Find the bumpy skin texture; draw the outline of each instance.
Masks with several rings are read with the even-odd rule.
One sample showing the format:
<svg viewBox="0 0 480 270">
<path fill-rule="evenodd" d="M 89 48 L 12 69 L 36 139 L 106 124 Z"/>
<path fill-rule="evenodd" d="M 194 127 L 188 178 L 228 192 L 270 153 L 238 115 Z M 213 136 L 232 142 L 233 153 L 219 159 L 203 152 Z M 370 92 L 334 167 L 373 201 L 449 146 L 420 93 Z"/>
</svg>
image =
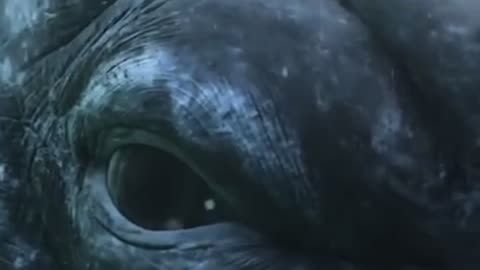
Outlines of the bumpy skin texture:
<svg viewBox="0 0 480 270">
<path fill-rule="evenodd" d="M 0 0 L 0 219 L 0 269 L 70 270 L 137 269 L 336 269 L 442 269 L 465 270 L 480 268 L 480 221 L 478 188 L 480 149 L 480 99 L 479 84 L 480 60 L 480 5 L 474 0 L 388 0 L 267 0 L 149 0 L 127 1 L 59 0 L 37 1 Z M 256 222 L 211 224 L 186 230 L 150 231 L 131 223 L 116 209 L 105 186 L 106 165 L 113 150 L 126 143 L 153 145 L 165 139 L 196 165 L 214 191 L 222 194 L 233 207 Z"/>
</svg>

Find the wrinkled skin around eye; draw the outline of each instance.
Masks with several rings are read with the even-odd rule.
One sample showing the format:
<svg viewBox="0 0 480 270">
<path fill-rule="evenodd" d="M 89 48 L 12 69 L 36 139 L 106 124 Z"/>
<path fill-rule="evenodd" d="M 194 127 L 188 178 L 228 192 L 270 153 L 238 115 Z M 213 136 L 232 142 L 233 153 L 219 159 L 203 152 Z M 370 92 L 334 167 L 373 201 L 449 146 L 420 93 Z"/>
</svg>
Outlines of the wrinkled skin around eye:
<svg viewBox="0 0 480 270">
<path fill-rule="evenodd" d="M 480 268 L 480 221 L 478 187 L 480 172 L 480 60 L 480 5 L 474 0 L 387 0 L 268 0 L 106 0 L 56 0 L 34 1 L 0 0 L 0 269 L 48 270 L 267 269 L 335 270 L 340 269 L 397 269 L 401 270 L 436 269 L 468 270 Z M 201 184 L 207 194 L 217 197 L 232 218 L 204 219 L 190 226 L 146 228 L 133 212 L 126 195 L 136 192 L 152 210 L 158 209 L 157 222 L 175 207 L 191 206 L 169 188 L 182 173 L 188 174 L 184 191 Z M 175 172 L 170 159 L 148 158 L 147 151 L 159 151 L 185 165 Z M 146 159 L 142 166 L 128 158 L 126 148 Z M 121 179 L 135 179 L 135 168 L 143 170 L 127 189 L 122 186 Z M 134 189 L 151 177 L 159 180 L 141 191 Z M 141 151 L 131 147 L 149 147 Z"/>
</svg>

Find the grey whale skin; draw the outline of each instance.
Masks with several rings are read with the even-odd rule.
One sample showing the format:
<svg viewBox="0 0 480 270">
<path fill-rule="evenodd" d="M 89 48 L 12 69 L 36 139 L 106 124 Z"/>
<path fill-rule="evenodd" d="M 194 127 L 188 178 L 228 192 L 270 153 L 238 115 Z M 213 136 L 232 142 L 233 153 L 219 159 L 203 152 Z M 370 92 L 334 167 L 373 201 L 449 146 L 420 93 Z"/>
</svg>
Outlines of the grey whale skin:
<svg viewBox="0 0 480 270">
<path fill-rule="evenodd" d="M 480 270 L 480 75 L 480 2 L 473 0 L 388 0 L 267 0 L 115 0 L 52 0 L 38 1 L 0 0 L 0 270 L 140 270 L 199 269 L 412 270 Z M 200 205 L 207 196 L 217 203 L 207 211 Z"/>
</svg>

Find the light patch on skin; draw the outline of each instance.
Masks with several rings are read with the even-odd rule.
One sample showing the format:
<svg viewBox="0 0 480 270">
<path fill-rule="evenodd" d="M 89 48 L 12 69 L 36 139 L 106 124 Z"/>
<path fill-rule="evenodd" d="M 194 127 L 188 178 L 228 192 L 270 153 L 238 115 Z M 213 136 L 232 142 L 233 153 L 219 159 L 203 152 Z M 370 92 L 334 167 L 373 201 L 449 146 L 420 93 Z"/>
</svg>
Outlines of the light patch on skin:
<svg viewBox="0 0 480 270">
<path fill-rule="evenodd" d="M 10 58 L 7 57 L 0 62 L 0 77 L 1 81 L 6 83 L 10 81 L 13 76 L 13 66 L 11 61 Z"/>
<path fill-rule="evenodd" d="M 393 108 L 385 108 L 380 114 L 380 118 L 377 123 L 376 127 L 374 128 L 372 140 L 372 147 L 380 153 L 384 153 L 391 150 L 392 146 L 394 147 L 399 133 L 402 127 L 402 119 L 401 112 L 397 109 Z"/>
<path fill-rule="evenodd" d="M 0 266 L 8 265 L 7 269 L 32 269 L 31 267 L 37 262 L 40 255 L 40 250 L 33 248 L 29 245 L 25 245 L 26 243 L 21 239 L 15 236 L 11 236 L 11 238 L 9 238 L 10 254 L 1 254 L 3 255 L 8 255 L 4 257 L 0 256 Z"/>
<path fill-rule="evenodd" d="M 29 263 L 25 260 L 26 259 L 22 257 L 19 257 L 15 258 L 15 259 L 13 263 L 13 267 L 16 269 L 20 269 L 25 268 L 28 264 Z"/>
<path fill-rule="evenodd" d="M 289 74 L 289 70 L 287 66 L 285 66 L 282 68 L 281 75 L 282 73 L 282 77 L 287 78 L 288 78 Z"/>
<path fill-rule="evenodd" d="M 10 177 L 7 173 L 7 165 L 5 164 L 1 164 L 0 162 L 0 183 L 4 184 L 7 180 L 8 178 L 7 186 L 13 189 L 17 188 L 19 185 L 20 184 L 18 179 Z M 1 220 L 1 216 L 0 218 Z"/>
<path fill-rule="evenodd" d="M 322 96 L 322 91 L 316 90 L 318 91 L 315 91 L 316 96 L 315 97 L 315 102 L 317 106 L 320 110 L 322 112 L 326 112 L 330 109 L 330 105 L 325 97 Z"/>
<path fill-rule="evenodd" d="M 19 46 L 23 49 L 29 48 L 28 47 L 28 42 L 24 40 L 24 41 L 21 42 L 21 46 Z"/>
<path fill-rule="evenodd" d="M 450 24 L 446 26 L 446 28 L 447 32 L 453 34 L 463 36 L 467 35 L 473 30 L 463 25 L 458 25 Z"/>
<path fill-rule="evenodd" d="M 13 62 L 12 61 L 9 57 L 5 57 L 4 59 L 0 61 L 0 83 L 11 86 L 11 85 L 20 84 L 22 83 L 26 75 L 22 72 L 17 72 Z"/>
<path fill-rule="evenodd" d="M 374 150 L 383 157 L 391 164 L 404 169 L 413 169 L 415 166 L 415 160 L 410 156 L 411 154 L 408 149 L 404 149 L 401 142 L 404 140 L 411 140 L 414 136 L 411 128 L 403 117 L 401 109 L 394 105 L 391 105 L 386 107 L 378 113 L 378 117 L 377 122 L 372 131 L 371 145 Z"/>
<path fill-rule="evenodd" d="M 6 175 L 5 166 L 4 164 L 0 164 L 0 182 L 2 182 L 6 180 Z"/>
<path fill-rule="evenodd" d="M 209 199 L 204 201 L 204 206 L 205 210 L 209 211 L 213 211 L 215 209 L 216 205 L 216 204 L 215 200 L 211 199 Z"/>
<path fill-rule="evenodd" d="M 41 21 L 43 16 L 52 16 L 47 13 L 47 11 L 50 6 L 50 1 L 46 0 L 6 0 L 4 8 L 4 16 L 9 26 L 9 29 L 12 34 L 16 34 L 28 28 L 32 28 Z"/>
<path fill-rule="evenodd" d="M 23 258 L 22 257 L 19 257 L 15 258 L 15 259 L 13 263 L 13 267 L 16 269 L 20 269 L 25 267 L 26 265 L 26 264 Z"/>
</svg>

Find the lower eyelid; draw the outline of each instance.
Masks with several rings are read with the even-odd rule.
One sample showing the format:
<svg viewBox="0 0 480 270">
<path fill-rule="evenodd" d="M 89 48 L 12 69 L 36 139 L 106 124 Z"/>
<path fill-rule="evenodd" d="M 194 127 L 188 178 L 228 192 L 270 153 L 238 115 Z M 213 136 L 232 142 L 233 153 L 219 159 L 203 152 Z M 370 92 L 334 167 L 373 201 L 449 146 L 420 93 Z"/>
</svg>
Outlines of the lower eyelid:
<svg viewBox="0 0 480 270">
<path fill-rule="evenodd" d="M 176 231 L 153 231 L 144 229 L 126 220 L 118 211 L 110 197 L 106 195 L 108 192 L 106 186 L 102 182 L 103 180 L 102 173 L 97 171 L 91 171 L 87 173 L 87 178 L 90 178 L 87 185 L 93 195 L 97 205 L 92 209 L 90 209 L 90 213 L 97 223 L 113 236 L 128 244 L 149 249 L 157 249 L 186 248 L 191 249 L 208 247 L 214 245 L 223 246 L 231 244 L 235 246 L 248 245 L 264 245 L 265 239 L 259 234 L 242 225 L 231 222 L 227 222 Z"/>
</svg>

